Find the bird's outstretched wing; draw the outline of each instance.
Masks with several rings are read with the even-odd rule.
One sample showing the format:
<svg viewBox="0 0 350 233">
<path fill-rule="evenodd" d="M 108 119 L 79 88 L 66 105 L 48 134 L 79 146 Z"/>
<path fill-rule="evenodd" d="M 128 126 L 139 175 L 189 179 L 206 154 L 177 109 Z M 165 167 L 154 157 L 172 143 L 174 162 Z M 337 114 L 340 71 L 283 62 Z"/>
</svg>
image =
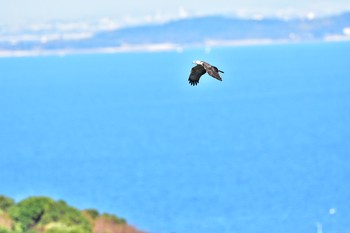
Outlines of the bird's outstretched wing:
<svg viewBox="0 0 350 233">
<path fill-rule="evenodd" d="M 191 85 L 197 85 L 201 76 L 206 73 L 206 71 L 203 66 L 199 65 L 196 65 L 196 66 L 192 68 L 190 75 L 188 80 Z"/>
<path fill-rule="evenodd" d="M 207 73 L 211 76 L 217 79 L 218 80 L 222 81 L 222 79 L 219 73 L 220 72 L 224 73 L 222 71 L 218 70 L 218 68 L 209 64 L 205 62 L 203 65 Z"/>
</svg>

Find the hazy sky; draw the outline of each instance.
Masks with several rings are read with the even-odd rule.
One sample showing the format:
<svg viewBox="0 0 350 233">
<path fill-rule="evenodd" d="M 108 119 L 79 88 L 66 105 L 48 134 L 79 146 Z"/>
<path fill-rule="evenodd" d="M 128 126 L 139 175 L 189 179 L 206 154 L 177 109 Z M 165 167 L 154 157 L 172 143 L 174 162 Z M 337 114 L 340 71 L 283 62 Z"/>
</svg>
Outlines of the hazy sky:
<svg viewBox="0 0 350 233">
<path fill-rule="evenodd" d="M 292 0 L 288 1 L 284 0 L 203 0 L 179 0 L 175 1 L 149 0 L 145 1 L 125 0 L 121 1 L 117 0 L 0 0 L 0 24 L 37 23 L 52 20 L 95 20 L 103 17 L 107 17 L 119 20 L 143 19 L 154 20 L 158 20 L 195 15 L 212 14 L 220 14 L 218 13 L 233 14 L 259 13 L 266 14 L 291 14 L 313 12 L 317 14 L 325 14 L 350 10 L 350 0 Z"/>
</svg>

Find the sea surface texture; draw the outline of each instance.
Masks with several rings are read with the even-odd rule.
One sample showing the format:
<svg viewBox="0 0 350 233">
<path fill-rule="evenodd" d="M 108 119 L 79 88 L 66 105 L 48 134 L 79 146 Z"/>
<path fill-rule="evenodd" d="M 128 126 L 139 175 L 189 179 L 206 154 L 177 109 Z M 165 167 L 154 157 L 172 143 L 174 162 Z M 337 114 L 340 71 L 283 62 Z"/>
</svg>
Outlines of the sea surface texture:
<svg viewBox="0 0 350 233">
<path fill-rule="evenodd" d="M 151 233 L 346 233 L 350 232 L 350 42 L 299 44 L 187 50 L 181 52 L 133 53 L 12 58 L 0 58 L 0 193 L 20 200 L 31 195 L 44 195 L 63 200 L 80 208 L 92 208 L 116 214 L 127 219 L 130 224 Z M 197 86 L 190 86 L 187 80 L 194 59 L 203 59 L 224 71 L 222 83 L 205 74 Z"/>
</svg>

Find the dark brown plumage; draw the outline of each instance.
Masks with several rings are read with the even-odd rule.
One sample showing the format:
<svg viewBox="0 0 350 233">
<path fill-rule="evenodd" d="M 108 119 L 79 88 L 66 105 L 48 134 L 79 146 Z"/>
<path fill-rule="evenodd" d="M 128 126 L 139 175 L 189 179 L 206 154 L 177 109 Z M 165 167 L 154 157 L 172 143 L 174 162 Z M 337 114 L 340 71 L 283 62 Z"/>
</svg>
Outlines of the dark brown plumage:
<svg viewBox="0 0 350 233">
<path fill-rule="evenodd" d="M 207 72 L 209 75 L 215 78 L 220 81 L 222 81 L 222 79 L 219 73 L 219 72 L 223 73 L 225 73 L 217 68 L 218 67 L 213 66 L 206 62 L 196 60 L 192 63 L 197 64 L 197 65 L 191 69 L 191 72 L 188 80 L 191 85 L 196 85 L 198 84 L 201 77 L 201 76 Z"/>
</svg>

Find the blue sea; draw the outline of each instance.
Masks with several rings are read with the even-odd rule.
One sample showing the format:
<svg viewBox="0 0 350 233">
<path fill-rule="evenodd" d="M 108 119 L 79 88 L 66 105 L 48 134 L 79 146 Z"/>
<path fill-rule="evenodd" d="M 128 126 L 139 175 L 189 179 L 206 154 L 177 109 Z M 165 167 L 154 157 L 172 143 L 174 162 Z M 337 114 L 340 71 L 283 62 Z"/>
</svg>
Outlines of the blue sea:
<svg viewBox="0 0 350 233">
<path fill-rule="evenodd" d="M 0 193 L 14 198 L 18 201 L 32 195 L 42 195 L 64 200 L 69 204 L 81 209 L 92 208 L 126 218 L 129 223 L 146 232 L 157 233 L 346 233 L 350 231 L 350 42 L 320 43 L 237 47 L 187 50 L 182 52 L 134 53 L 7 58 L 0 58 Z M 189 86 L 187 79 L 195 59 L 205 60 L 224 71 L 222 83 L 205 74 L 197 87 Z"/>
</svg>

